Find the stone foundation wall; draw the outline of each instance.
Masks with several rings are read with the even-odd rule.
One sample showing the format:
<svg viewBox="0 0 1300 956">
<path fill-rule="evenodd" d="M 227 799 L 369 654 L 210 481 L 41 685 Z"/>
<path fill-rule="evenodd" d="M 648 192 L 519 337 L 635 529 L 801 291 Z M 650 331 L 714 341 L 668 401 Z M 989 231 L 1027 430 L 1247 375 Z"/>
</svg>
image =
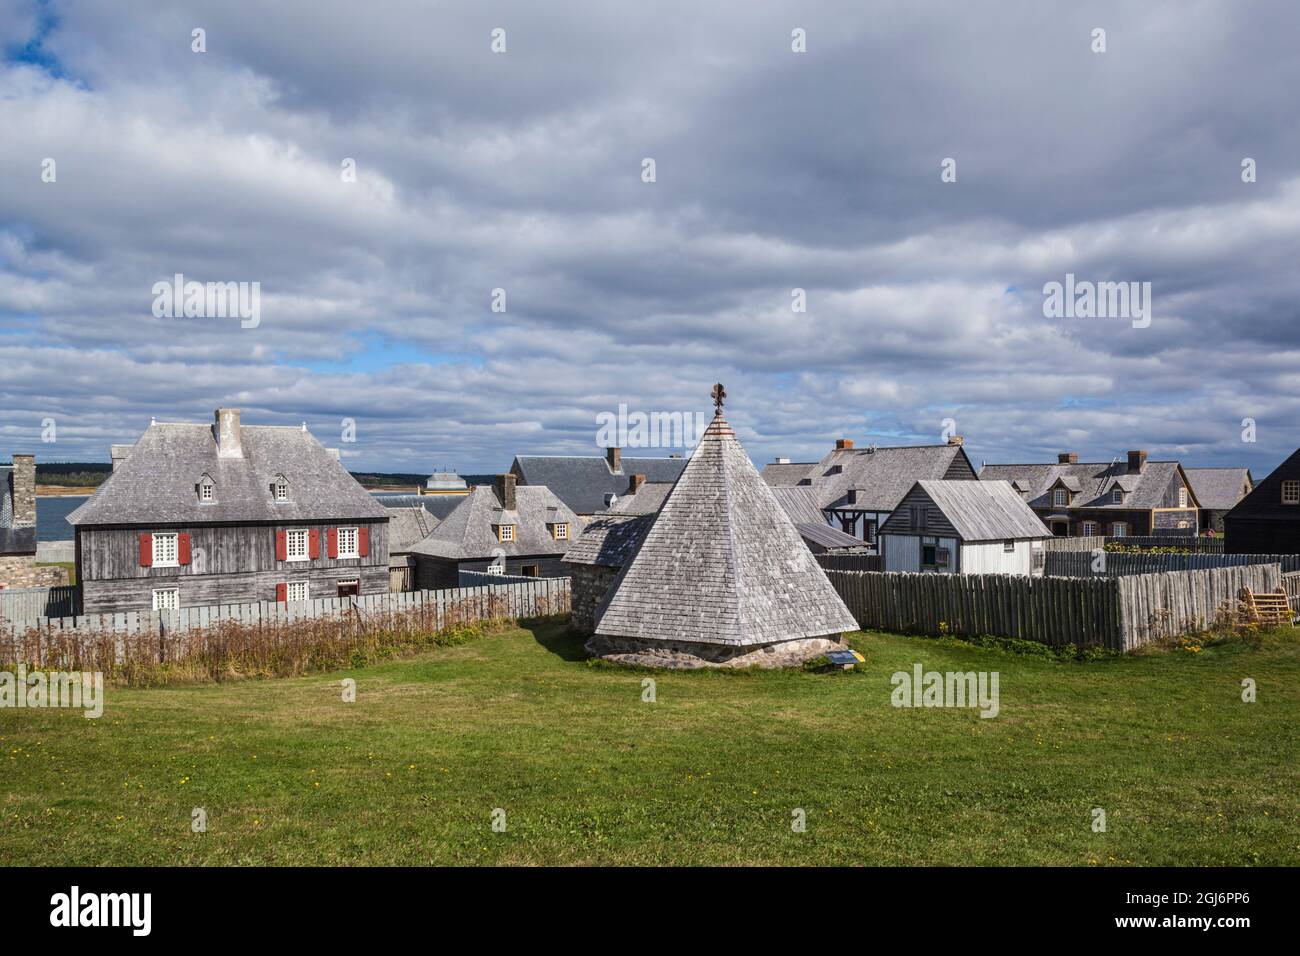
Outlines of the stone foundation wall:
<svg viewBox="0 0 1300 956">
<path fill-rule="evenodd" d="M 37 567 L 33 556 L 9 556 L 0 558 L 0 583 L 9 588 L 44 587 L 62 586 L 68 584 L 68 570 L 61 567 Z"/>
<path fill-rule="evenodd" d="M 763 668 L 796 667 L 829 651 L 844 649 L 839 635 L 791 640 L 762 645 L 737 646 L 676 641 L 665 641 L 595 635 L 586 642 L 585 649 L 594 656 L 625 664 L 675 669 L 759 667 Z"/>
<path fill-rule="evenodd" d="M 571 626 L 573 630 L 582 633 L 591 634 L 595 627 L 594 617 L 597 608 L 618 574 L 618 569 L 593 565 L 577 564 L 566 564 L 565 568 L 571 577 L 571 595 L 572 609 Z"/>
</svg>

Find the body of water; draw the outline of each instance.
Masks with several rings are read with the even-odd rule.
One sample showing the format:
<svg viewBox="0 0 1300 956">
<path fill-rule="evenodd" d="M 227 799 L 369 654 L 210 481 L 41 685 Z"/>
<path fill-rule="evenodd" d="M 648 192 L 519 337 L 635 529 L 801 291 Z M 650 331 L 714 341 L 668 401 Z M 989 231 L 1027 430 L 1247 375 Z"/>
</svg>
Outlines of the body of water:
<svg viewBox="0 0 1300 956">
<path fill-rule="evenodd" d="M 37 509 L 37 537 L 39 541 L 54 541 L 73 540 L 73 528 L 65 519 L 73 511 L 87 500 L 88 496 L 64 496 L 44 497 L 38 496 L 36 501 Z"/>
</svg>

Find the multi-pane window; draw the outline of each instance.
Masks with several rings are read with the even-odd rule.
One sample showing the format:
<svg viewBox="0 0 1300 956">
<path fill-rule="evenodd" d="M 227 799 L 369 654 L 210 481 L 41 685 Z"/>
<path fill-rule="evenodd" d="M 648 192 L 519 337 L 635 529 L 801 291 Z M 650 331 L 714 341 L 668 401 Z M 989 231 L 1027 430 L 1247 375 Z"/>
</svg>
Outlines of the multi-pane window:
<svg viewBox="0 0 1300 956">
<path fill-rule="evenodd" d="M 1113 522 L 1111 526 L 1112 530 L 1112 536 L 1119 537 L 1127 536 L 1128 532 L 1128 526 L 1126 522 Z"/>
<path fill-rule="evenodd" d="M 1082 535 L 1086 537 L 1093 536 L 1097 534 L 1098 527 L 1096 522 L 1088 521 L 1082 522 Z"/>
<path fill-rule="evenodd" d="M 1188 500 L 1187 491 L 1186 487 L 1180 487 L 1178 490 L 1178 507 L 1186 509 Z"/>
<path fill-rule="evenodd" d="M 337 558 L 359 558 L 358 541 L 358 529 L 354 527 L 337 529 Z"/>
<path fill-rule="evenodd" d="M 157 567 L 178 567 L 178 535 L 174 533 L 165 533 L 161 534 L 155 533 L 152 537 L 152 566 Z"/>
<path fill-rule="evenodd" d="M 1009 553 L 1015 551 L 1015 540 L 1007 540 L 1003 542 L 1003 547 L 1004 553 Z"/>
<path fill-rule="evenodd" d="M 286 593 L 286 598 L 287 602 L 303 602 L 309 600 L 308 582 L 304 581 L 288 582 Z"/>
<path fill-rule="evenodd" d="M 209 503 L 214 500 L 214 486 L 212 482 L 206 480 L 200 483 L 199 490 L 199 497 L 201 502 Z"/>
<path fill-rule="evenodd" d="M 1124 491 L 1120 488 L 1117 487 L 1112 490 L 1112 503 L 1117 504 L 1123 504 L 1123 497 Z"/>
<path fill-rule="evenodd" d="M 1064 507 L 1068 505 L 1068 491 L 1063 488 L 1058 488 L 1053 490 L 1053 507 Z"/>
<path fill-rule="evenodd" d="M 291 529 L 286 532 L 286 559 L 291 560 L 306 560 L 308 556 L 308 529 Z"/>
<path fill-rule="evenodd" d="M 288 484 L 282 480 L 277 480 L 274 485 L 274 497 L 277 502 L 283 502 L 288 500 Z"/>
<path fill-rule="evenodd" d="M 152 591 L 153 601 L 153 611 L 174 610 L 178 609 L 178 589 L 174 588 L 167 589 L 157 589 Z"/>
<path fill-rule="evenodd" d="M 500 525 L 498 529 L 499 531 L 499 540 L 503 542 L 514 541 L 514 535 L 515 529 L 513 525 Z"/>
<path fill-rule="evenodd" d="M 556 540 L 564 540 L 568 538 L 568 533 L 569 527 L 567 523 L 556 523 L 554 526 L 554 536 Z"/>
<path fill-rule="evenodd" d="M 1300 504 L 1300 480 L 1284 480 L 1281 484 L 1281 503 L 1289 505 Z"/>
</svg>

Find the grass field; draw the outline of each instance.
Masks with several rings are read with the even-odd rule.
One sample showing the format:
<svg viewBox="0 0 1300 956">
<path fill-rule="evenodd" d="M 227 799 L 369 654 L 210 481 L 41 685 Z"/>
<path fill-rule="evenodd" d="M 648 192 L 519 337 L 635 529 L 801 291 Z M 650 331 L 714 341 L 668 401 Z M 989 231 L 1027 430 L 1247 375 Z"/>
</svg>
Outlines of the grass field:
<svg viewBox="0 0 1300 956">
<path fill-rule="evenodd" d="M 579 640 L 555 624 L 533 630 L 510 630 L 413 658 L 307 678 L 149 689 L 109 689 L 104 717 L 90 721 L 71 711 L 0 711 L 3 784 L 0 862 L 11 864 L 856 864 L 1276 865 L 1300 863 L 1300 644 L 1294 633 L 1188 651 L 1066 663 L 949 641 L 866 633 L 853 638 L 868 660 L 855 672 L 656 673 L 657 701 L 642 702 L 643 673 L 585 664 Z M 918 662 L 928 669 L 1000 672 L 1001 713 L 984 720 L 973 710 L 892 708 L 889 676 Z M 1241 702 L 1242 677 L 1258 682 L 1258 703 Z M 357 679 L 358 702 L 341 701 L 342 677 Z M 207 833 L 190 832 L 195 807 L 207 811 Z M 1092 832 L 1093 807 L 1106 810 L 1107 833 Z M 494 807 L 506 810 L 506 832 L 490 828 Z M 806 833 L 791 830 L 794 809 L 806 811 Z"/>
</svg>

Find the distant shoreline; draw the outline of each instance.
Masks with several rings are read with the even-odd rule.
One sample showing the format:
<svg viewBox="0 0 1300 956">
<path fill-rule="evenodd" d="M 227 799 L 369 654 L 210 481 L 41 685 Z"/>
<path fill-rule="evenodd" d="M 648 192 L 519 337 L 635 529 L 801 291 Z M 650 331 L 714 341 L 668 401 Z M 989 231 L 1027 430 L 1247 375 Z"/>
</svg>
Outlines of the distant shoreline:
<svg viewBox="0 0 1300 956">
<path fill-rule="evenodd" d="M 86 496 L 92 495 L 98 490 L 98 486 L 84 486 L 80 487 L 72 486 L 55 486 L 38 484 L 35 489 L 36 497 L 45 497 Z"/>
</svg>

